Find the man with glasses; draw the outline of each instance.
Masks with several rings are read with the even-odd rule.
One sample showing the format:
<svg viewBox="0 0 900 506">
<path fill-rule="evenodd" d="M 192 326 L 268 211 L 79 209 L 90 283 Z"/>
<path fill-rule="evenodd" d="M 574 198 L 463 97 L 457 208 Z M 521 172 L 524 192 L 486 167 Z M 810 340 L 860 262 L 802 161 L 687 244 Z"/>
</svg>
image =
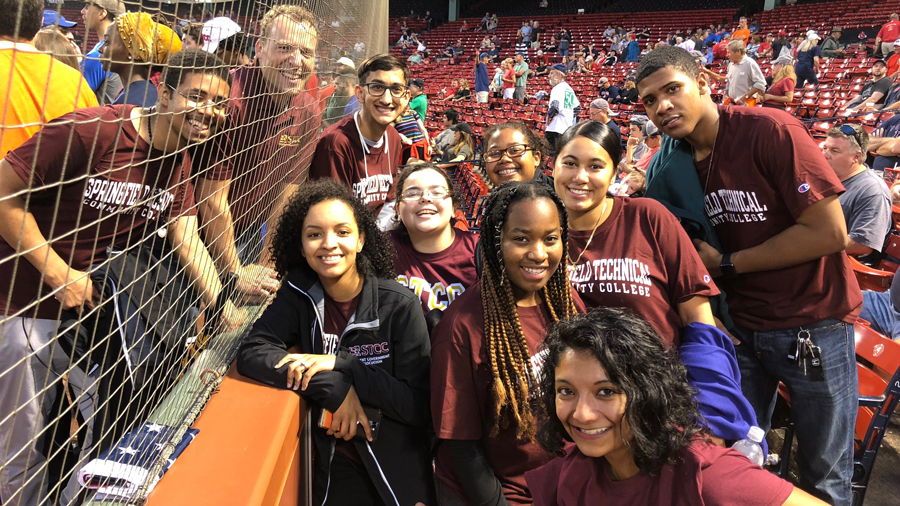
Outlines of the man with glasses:
<svg viewBox="0 0 900 506">
<path fill-rule="evenodd" d="M 313 74 L 318 33 L 315 17 L 304 7 L 283 5 L 271 8 L 260 21 L 260 36 L 256 43 L 256 58 L 251 66 L 241 67 L 235 71 L 228 118 L 221 135 L 202 152 L 198 150 L 194 157 L 194 173 L 197 177 L 196 196 L 213 252 L 221 273 L 239 273 L 239 289 L 259 299 L 267 296 L 274 283 L 274 273 L 268 251 L 272 234 L 262 235 L 263 225 L 275 226 L 291 198 L 305 181 L 321 120 L 314 90 L 310 92 L 308 84 Z"/>
<path fill-rule="evenodd" d="M 868 134 L 861 127 L 845 124 L 828 130 L 822 151 L 825 158 L 846 190 L 839 198 L 846 222 L 849 239 L 849 243 L 845 250 L 848 255 L 857 256 L 875 254 L 882 252 L 893 225 L 892 218 L 892 202 L 890 191 L 882 178 L 864 164 L 869 143 Z"/>
<path fill-rule="evenodd" d="M 43 499 L 48 483 L 41 478 L 47 463 L 38 442 L 50 405 L 45 388 L 66 372 L 84 420 L 93 420 L 93 410 L 103 408 L 93 401 L 96 377 L 87 378 L 80 368 L 71 366 L 68 355 L 55 341 L 63 310 L 90 310 L 98 303 L 102 287 L 94 285 L 86 272 L 108 259 L 110 249 L 122 251 L 142 241 L 149 234 L 166 237 L 196 292 L 208 306 L 214 306 L 222 286 L 199 234 L 186 147 L 205 142 L 219 130 L 232 79 L 227 69 L 215 56 L 197 49 L 173 54 L 158 86 L 156 110 L 127 105 L 87 108 L 49 124 L 0 161 L 0 274 L 7 286 L 0 294 L 0 344 L 18 343 L 22 350 L 16 358 L 0 352 L 0 421 L 4 438 L 1 446 L 0 497 L 4 505 L 33 505 Z M 228 301 L 219 309 L 228 328 L 236 328 L 247 316 Z M 114 424 L 120 414 L 111 414 L 105 419 Z"/>
<path fill-rule="evenodd" d="M 691 211 L 707 219 L 698 225 L 714 230 L 722 251 L 699 239 L 693 239 L 703 262 L 719 287 L 727 294 L 728 311 L 735 324 L 732 334 L 740 341 L 735 347 L 740 369 L 743 394 L 754 408 L 758 426 L 768 432 L 780 381 L 791 394 L 791 418 L 797 428 L 801 488 L 831 504 L 850 505 L 853 468 L 853 434 L 858 396 L 853 330 L 863 298 L 845 253 L 847 230 L 838 196 L 844 189 L 801 121 L 777 109 L 718 106 L 711 99 L 710 77 L 699 69 L 691 54 L 679 48 L 662 46 L 642 58 L 636 74 L 637 86 L 648 117 L 667 137 L 648 169 L 647 194 L 654 194 L 654 184 L 663 188 L 679 184 L 679 194 L 704 203 Z"/>
<path fill-rule="evenodd" d="M 91 51 L 87 53 L 81 63 L 81 71 L 91 88 L 95 92 L 97 100 L 100 105 L 111 104 L 115 99 L 124 86 L 119 75 L 115 73 L 104 71 L 100 60 L 101 50 L 106 32 L 116 16 L 126 11 L 124 3 L 120 0 L 92 0 L 85 3 L 81 12 L 86 30 L 93 31 L 100 40 Z"/>
<path fill-rule="evenodd" d="M 354 115 L 346 117 L 324 131 L 316 147 L 310 171 L 310 179 L 331 178 L 342 182 L 352 189 L 354 194 L 368 205 L 376 215 L 381 229 L 386 230 L 393 224 L 395 190 L 394 181 L 403 146 L 400 136 L 391 123 L 404 113 L 410 99 L 408 90 L 409 70 L 405 62 L 392 55 L 383 54 L 371 57 L 358 68 L 359 84 L 354 92 L 362 107 Z"/>
</svg>

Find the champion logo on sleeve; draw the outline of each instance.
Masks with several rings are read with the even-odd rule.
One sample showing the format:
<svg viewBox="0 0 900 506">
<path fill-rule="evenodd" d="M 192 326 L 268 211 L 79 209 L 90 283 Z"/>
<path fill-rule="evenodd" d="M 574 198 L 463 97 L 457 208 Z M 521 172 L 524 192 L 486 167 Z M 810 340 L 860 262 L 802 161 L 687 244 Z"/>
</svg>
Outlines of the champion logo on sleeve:
<svg viewBox="0 0 900 506">
<path fill-rule="evenodd" d="M 798 188 L 798 192 L 801 193 L 805 193 L 809 191 L 811 187 L 808 183 L 802 183 Z"/>
<path fill-rule="evenodd" d="M 709 283 L 711 282 L 711 278 L 710 275 L 707 274 L 703 276 L 703 279 L 705 283 Z"/>
</svg>

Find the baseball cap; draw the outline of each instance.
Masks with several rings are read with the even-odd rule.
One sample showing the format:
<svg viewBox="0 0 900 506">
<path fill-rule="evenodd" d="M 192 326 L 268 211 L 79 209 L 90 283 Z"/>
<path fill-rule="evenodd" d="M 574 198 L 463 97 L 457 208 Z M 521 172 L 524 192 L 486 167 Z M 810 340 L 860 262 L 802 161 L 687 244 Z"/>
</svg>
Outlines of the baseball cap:
<svg viewBox="0 0 900 506">
<path fill-rule="evenodd" d="M 874 59 L 872 63 L 872 67 L 873 66 L 876 64 L 881 64 L 885 66 L 886 66 L 886 62 L 884 60 L 880 59 Z"/>
<path fill-rule="evenodd" d="M 242 31 L 241 27 L 235 22 L 227 17 L 218 17 L 204 23 L 202 30 L 202 35 L 204 43 L 202 49 L 210 53 L 215 53 L 218 45 L 219 41 Z"/>
<path fill-rule="evenodd" d="M 779 30 L 777 33 L 778 36 L 787 36 L 787 32 L 784 30 Z"/>
<path fill-rule="evenodd" d="M 538 55 L 542 55 L 543 54 L 542 50 L 537 50 L 536 54 Z"/>
<path fill-rule="evenodd" d="M 689 52 L 693 58 L 698 61 L 704 60 L 704 56 L 700 51 L 696 50 L 693 50 Z"/>
<path fill-rule="evenodd" d="M 653 122 L 648 119 L 644 124 L 642 128 L 642 136 L 641 140 L 643 140 L 650 136 L 659 135 L 659 130 Z"/>
<path fill-rule="evenodd" d="M 604 76 L 599 79 L 599 84 L 604 84 L 609 82 L 609 80 L 608 78 Z"/>
<path fill-rule="evenodd" d="M 560 63 L 559 63 L 552 65 L 549 69 L 554 70 L 564 73 L 563 74 L 567 73 L 567 67 Z"/>
<path fill-rule="evenodd" d="M 777 58 L 770 63 L 774 64 L 789 65 L 793 65 L 794 60 L 793 57 L 785 53 L 786 54 L 782 54 Z"/>
<path fill-rule="evenodd" d="M 347 57 L 340 57 L 342 58 L 338 59 L 336 63 L 342 65 L 355 69 L 355 65 L 353 61 Z"/>
<path fill-rule="evenodd" d="M 837 32 L 842 33 L 842 28 L 837 26 L 832 28 L 831 33 L 833 33 Z"/>
<path fill-rule="evenodd" d="M 461 131 L 470 135 L 472 134 L 472 129 L 470 125 L 466 123 L 459 123 L 450 127 L 450 130 L 455 131 Z"/>
<path fill-rule="evenodd" d="M 424 80 L 418 78 L 410 80 L 410 85 L 412 85 L 416 86 L 421 89 L 425 89 L 424 88 L 425 85 Z"/>
<path fill-rule="evenodd" d="M 595 109 L 610 111 L 610 107 L 608 101 L 599 97 L 591 102 L 589 107 Z"/>
<path fill-rule="evenodd" d="M 807 33 L 807 39 L 814 40 L 820 40 L 820 36 L 813 30 L 809 30 Z"/>
<path fill-rule="evenodd" d="M 479 59 L 488 58 L 489 56 L 486 52 L 482 52 L 479 56 Z"/>
<path fill-rule="evenodd" d="M 627 76 L 629 77 L 626 77 L 625 81 L 630 81 L 634 82 L 635 80 L 636 79 L 632 76 Z"/>
<path fill-rule="evenodd" d="M 95 0 L 91 3 L 94 3 L 106 10 L 114 16 L 124 13 L 126 10 L 123 0 Z"/>
<path fill-rule="evenodd" d="M 630 124 L 636 126 L 643 127 L 649 120 L 648 116 L 640 115 L 633 115 L 630 119 Z"/>
<path fill-rule="evenodd" d="M 77 23 L 66 20 L 63 16 L 59 15 L 55 10 L 43 10 L 43 17 L 42 28 L 44 28 L 55 25 L 66 28 L 76 27 Z"/>
</svg>

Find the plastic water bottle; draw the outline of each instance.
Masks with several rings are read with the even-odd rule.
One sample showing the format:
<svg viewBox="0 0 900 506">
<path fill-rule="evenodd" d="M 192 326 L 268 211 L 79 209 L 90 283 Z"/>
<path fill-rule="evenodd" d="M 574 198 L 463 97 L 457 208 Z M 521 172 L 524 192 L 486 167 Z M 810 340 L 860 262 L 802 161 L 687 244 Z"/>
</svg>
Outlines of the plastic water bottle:
<svg viewBox="0 0 900 506">
<path fill-rule="evenodd" d="M 760 444 L 766 433 L 761 428 L 754 426 L 749 429 L 747 438 L 737 441 L 732 447 L 746 456 L 752 462 L 762 467 L 765 461 L 765 457 Z"/>
</svg>

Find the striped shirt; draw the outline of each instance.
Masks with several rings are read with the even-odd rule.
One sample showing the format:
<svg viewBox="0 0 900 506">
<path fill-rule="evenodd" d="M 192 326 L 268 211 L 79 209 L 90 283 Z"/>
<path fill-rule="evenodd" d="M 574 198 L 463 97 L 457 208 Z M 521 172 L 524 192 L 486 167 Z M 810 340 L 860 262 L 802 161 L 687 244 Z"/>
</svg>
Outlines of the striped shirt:
<svg viewBox="0 0 900 506">
<path fill-rule="evenodd" d="M 424 139 L 424 135 L 419 128 L 418 121 L 421 121 L 421 118 L 417 112 L 410 110 L 410 114 L 401 116 L 394 125 L 398 132 L 414 143 Z"/>
</svg>

